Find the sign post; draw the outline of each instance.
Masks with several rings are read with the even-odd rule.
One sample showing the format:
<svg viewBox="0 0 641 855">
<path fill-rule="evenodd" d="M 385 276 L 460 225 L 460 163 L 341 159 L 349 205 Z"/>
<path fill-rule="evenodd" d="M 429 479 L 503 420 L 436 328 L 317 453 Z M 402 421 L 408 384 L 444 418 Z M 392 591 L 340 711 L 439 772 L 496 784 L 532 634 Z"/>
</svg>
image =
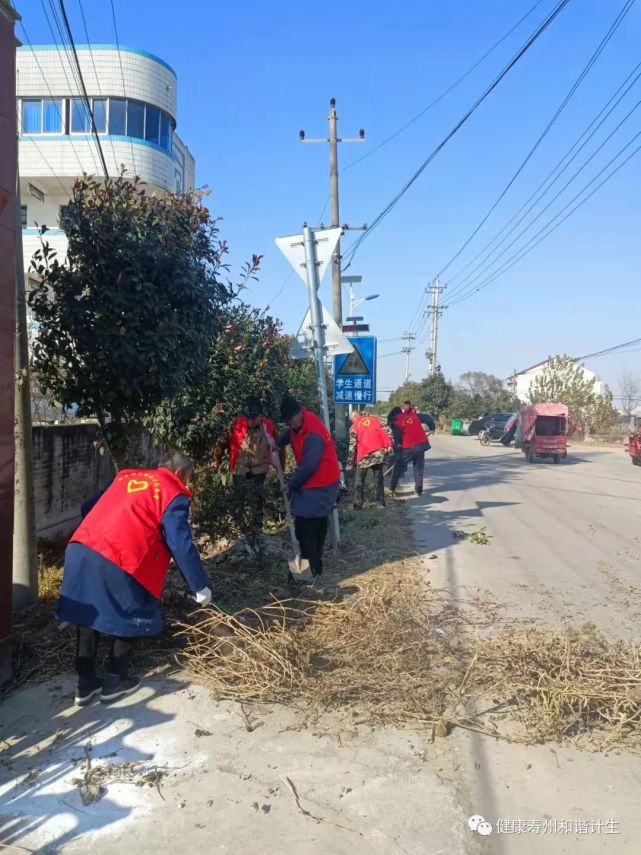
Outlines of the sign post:
<svg viewBox="0 0 641 855">
<path fill-rule="evenodd" d="M 322 308 L 318 296 L 320 281 L 341 233 L 341 228 L 315 231 L 305 224 L 302 235 L 285 238 L 277 238 L 276 242 L 296 271 L 306 282 L 308 290 L 310 324 L 312 336 L 311 347 L 316 369 L 318 391 L 322 418 L 327 430 L 331 433 L 330 419 L 325 367 L 325 333 Z M 338 513 L 334 508 L 330 520 L 332 545 L 335 550 L 340 546 L 340 531 Z M 322 247 L 317 254 L 317 244 Z"/>
</svg>

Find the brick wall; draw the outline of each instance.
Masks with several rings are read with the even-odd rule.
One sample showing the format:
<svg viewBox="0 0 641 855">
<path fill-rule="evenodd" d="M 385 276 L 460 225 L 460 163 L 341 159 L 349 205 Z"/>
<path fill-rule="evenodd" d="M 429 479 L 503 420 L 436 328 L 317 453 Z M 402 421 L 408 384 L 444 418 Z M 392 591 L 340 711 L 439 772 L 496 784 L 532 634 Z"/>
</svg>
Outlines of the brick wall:
<svg viewBox="0 0 641 855">
<path fill-rule="evenodd" d="M 37 426 L 33 428 L 34 483 L 37 535 L 44 540 L 54 540 L 66 537 L 72 532 L 80 519 L 80 505 L 111 479 L 113 473 L 107 456 L 99 455 L 93 445 L 99 428 L 93 424 L 74 424 L 54 426 Z M 145 431 L 141 436 L 136 455 L 139 465 L 154 465 L 158 459 L 158 451 L 151 446 L 149 435 Z"/>
</svg>

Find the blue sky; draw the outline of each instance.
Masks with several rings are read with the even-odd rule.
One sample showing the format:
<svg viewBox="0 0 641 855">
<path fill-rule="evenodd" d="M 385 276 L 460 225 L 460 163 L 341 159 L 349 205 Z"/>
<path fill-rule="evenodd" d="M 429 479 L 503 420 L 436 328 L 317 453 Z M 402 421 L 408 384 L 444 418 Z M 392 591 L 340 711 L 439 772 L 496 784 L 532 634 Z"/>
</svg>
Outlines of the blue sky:
<svg viewBox="0 0 641 855">
<path fill-rule="evenodd" d="M 367 143 L 340 147 L 340 166 L 362 156 L 419 112 L 478 59 L 533 5 L 534 0 L 445 0 L 396 4 L 375 0 L 313 4 L 286 3 L 222 4 L 194 0 L 180 8 L 162 0 L 115 1 L 121 43 L 154 52 L 175 67 L 179 83 L 178 131 L 196 156 L 197 182 L 212 187 L 210 208 L 223 219 L 222 233 L 232 246 L 231 263 L 237 267 L 254 252 L 264 254 L 261 278 L 248 297 L 259 306 L 270 303 L 288 331 L 296 330 L 306 310 L 306 289 L 295 275 L 282 287 L 290 269 L 274 245 L 274 236 L 298 232 L 303 221 L 316 222 L 328 197 L 327 146 L 298 144 L 298 130 L 304 128 L 309 136 L 326 136 L 329 97 L 336 97 L 342 136 L 353 136 L 364 127 Z M 624 0 L 571 0 L 567 8 L 422 175 L 390 215 L 363 244 L 349 272 L 364 275 L 363 292 L 382 295 L 364 307 L 382 355 L 401 351 L 400 337 L 414 318 L 422 291 L 479 222 L 538 137 L 622 7 Z M 484 291 L 445 312 L 441 325 L 439 361 L 451 379 L 470 369 L 489 371 L 502 377 L 560 351 L 581 355 L 641 336 L 639 154 L 547 240 Z M 456 89 L 397 138 L 349 170 L 341 177 L 341 220 L 356 224 L 372 220 L 482 91 L 554 5 L 553 0 L 542 0 L 529 18 Z M 640 60 L 641 2 L 633 8 L 545 140 L 481 232 L 443 279 L 468 262 L 521 206 Z M 641 128 L 640 108 L 540 222 L 539 228 Z M 109 3 L 83 0 L 92 42 L 114 41 Z M 589 362 L 617 394 L 620 372 L 639 365 L 641 350 Z M 32 43 L 51 41 L 41 5 L 20 8 Z M 379 385 L 386 390 L 401 383 L 405 359 L 399 355 L 379 359 Z M 588 155 L 641 97 L 640 80 L 583 154 Z M 424 376 L 427 329 L 422 324 L 412 362 L 412 378 Z M 66 1 L 76 40 L 84 42 L 77 0 Z M 329 273 L 321 289 L 321 300 L 331 307 Z"/>
</svg>

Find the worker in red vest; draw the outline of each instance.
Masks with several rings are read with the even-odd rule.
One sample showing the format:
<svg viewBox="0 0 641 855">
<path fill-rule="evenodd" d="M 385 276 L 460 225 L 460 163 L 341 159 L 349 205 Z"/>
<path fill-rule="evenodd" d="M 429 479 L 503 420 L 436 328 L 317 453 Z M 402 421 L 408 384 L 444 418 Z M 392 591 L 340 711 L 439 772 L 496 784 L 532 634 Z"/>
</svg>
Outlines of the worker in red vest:
<svg viewBox="0 0 641 855">
<path fill-rule="evenodd" d="M 372 471 L 376 484 L 376 500 L 380 506 L 385 506 L 384 482 L 383 468 L 385 460 L 392 451 L 393 445 L 390 433 L 383 426 L 378 416 L 362 413 L 356 413 L 352 420 L 347 464 L 349 469 L 356 465 L 353 507 L 358 510 L 362 508 L 364 487 L 368 471 Z"/>
<path fill-rule="evenodd" d="M 243 414 L 236 419 L 232 427 L 217 443 L 213 456 L 212 468 L 217 470 L 225 453 L 229 452 L 229 468 L 236 478 L 262 485 L 271 465 L 271 452 L 267 437 L 276 438 L 274 423 L 262 414 L 262 403 L 256 398 L 250 398 L 244 403 Z"/>
<path fill-rule="evenodd" d="M 396 496 L 396 489 L 400 478 L 409 462 L 412 462 L 415 488 L 415 492 L 419 497 L 423 491 L 425 452 L 430 449 L 430 443 L 424 429 L 424 424 L 431 433 L 437 428 L 431 416 L 426 414 L 419 414 L 408 401 L 403 403 L 410 406 L 396 416 L 393 428 L 398 449 L 390 484 L 392 494 Z"/>
<path fill-rule="evenodd" d="M 192 461 L 179 451 L 168 451 L 157 468 L 121 470 L 110 484 L 82 507 L 83 520 L 70 539 L 65 555 L 63 580 L 57 615 L 59 620 L 78 625 L 78 640 L 76 666 L 78 675 L 77 704 L 86 705 L 100 692 L 102 702 L 109 702 L 135 691 L 141 680 L 131 673 L 130 659 L 135 637 L 157 635 L 163 629 L 159 601 L 172 557 L 199 604 L 208 605 L 212 595 L 199 555 L 194 545 L 188 519 L 191 495 L 188 485 L 193 472 Z M 100 632 L 109 638 L 110 650 L 104 681 L 98 678 L 94 669 Z"/>
<path fill-rule="evenodd" d="M 295 529 L 301 552 L 301 557 L 308 560 L 315 580 L 319 579 L 323 571 L 322 555 L 328 527 L 328 519 L 337 501 L 340 485 L 340 469 L 337 455 L 331 436 L 320 418 L 302 406 L 290 395 L 285 395 L 281 405 L 281 420 L 288 424 L 288 430 L 277 439 L 277 448 L 284 448 L 287 444 L 291 446 L 297 466 L 287 483 L 285 490 L 290 501 L 295 521 Z"/>
</svg>

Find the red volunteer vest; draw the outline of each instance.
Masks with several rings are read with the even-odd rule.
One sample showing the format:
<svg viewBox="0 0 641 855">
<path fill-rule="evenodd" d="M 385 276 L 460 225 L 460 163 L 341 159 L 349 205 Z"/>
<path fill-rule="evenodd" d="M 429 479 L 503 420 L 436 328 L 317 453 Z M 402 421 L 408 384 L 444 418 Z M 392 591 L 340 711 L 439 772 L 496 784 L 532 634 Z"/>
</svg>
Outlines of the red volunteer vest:
<svg viewBox="0 0 641 855">
<path fill-rule="evenodd" d="M 324 442 L 324 449 L 319 466 L 310 478 L 304 484 L 301 489 L 309 489 L 329 486 L 337 482 L 340 477 L 340 470 L 337 456 L 332 439 L 324 424 L 318 416 L 303 408 L 304 417 L 302 425 L 298 432 L 290 429 L 290 442 L 296 462 L 300 463 L 302 459 L 305 440 L 309 433 L 315 433 L 321 436 Z"/>
<path fill-rule="evenodd" d="M 130 575 L 155 597 L 159 598 L 162 592 L 171 557 L 161 533 L 161 522 L 164 511 L 176 496 L 185 495 L 191 499 L 191 493 L 175 474 L 163 468 L 148 470 L 122 470 L 73 534 L 70 541 L 86 545 Z"/>
<path fill-rule="evenodd" d="M 249 429 L 246 417 L 242 416 L 237 418 L 233 426 L 229 452 L 230 458 L 230 468 L 232 472 L 234 471 L 243 442 Z M 262 417 L 262 422 L 269 435 L 275 438 L 275 428 L 273 422 L 266 417 Z"/>
<path fill-rule="evenodd" d="M 356 457 L 358 462 L 368 455 L 381 449 L 392 449 L 392 441 L 381 425 L 380 420 L 375 416 L 367 416 L 356 420 L 351 429 L 356 436 L 357 443 L 356 450 Z"/>
<path fill-rule="evenodd" d="M 416 411 L 412 410 L 397 416 L 396 425 L 402 432 L 402 447 L 405 449 L 427 442 L 427 437 Z"/>
</svg>

